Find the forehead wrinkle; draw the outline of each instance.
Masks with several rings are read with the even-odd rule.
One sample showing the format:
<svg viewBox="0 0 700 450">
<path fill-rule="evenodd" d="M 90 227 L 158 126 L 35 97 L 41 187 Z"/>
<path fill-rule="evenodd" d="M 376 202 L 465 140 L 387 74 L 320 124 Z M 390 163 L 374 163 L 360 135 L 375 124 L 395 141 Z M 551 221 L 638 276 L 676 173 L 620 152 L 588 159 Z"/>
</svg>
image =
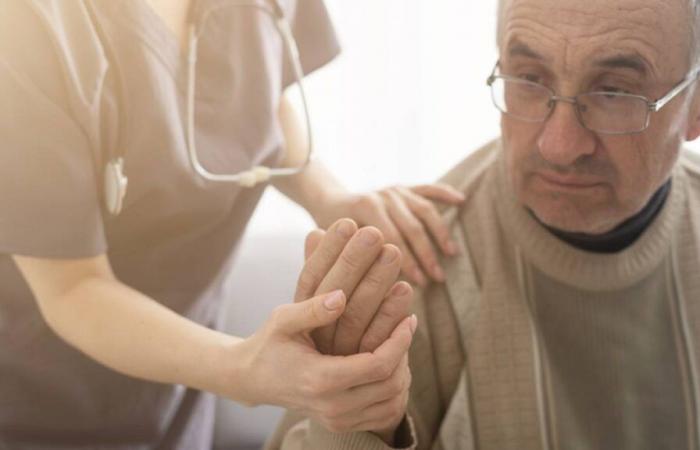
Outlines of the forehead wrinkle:
<svg viewBox="0 0 700 450">
<path fill-rule="evenodd" d="M 514 3 L 507 9 L 504 19 L 503 40 L 506 44 L 501 52 L 505 52 L 515 39 L 519 40 L 549 59 L 555 56 L 559 59 L 563 57 L 565 66 L 573 68 L 575 64 L 572 58 L 596 41 L 603 41 L 587 52 L 588 58 L 597 60 L 609 56 L 638 53 L 647 63 L 651 78 L 661 78 L 663 58 L 668 58 L 667 52 L 662 52 L 658 42 L 651 38 L 659 35 L 660 10 L 649 7 L 632 8 L 628 5 L 618 6 L 616 10 L 594 12 L 566 7 L 556 8 L 554 14 L 534 3 L 520 1 Z M 625 21 L 620 23 L 619 14 L 625 15 Z M 547 21 L 537 19 L 546 13 Z M 558 50 L 563 45 L 563 53 Z M 573 27 L 570 33 L 569 27 Z"/>
<path fill-rule="evenodd" d="M 565 37 L 554 28 L 526 18 L 511 21 L 509 21 L 504 29 L 504 35 L 502 53 L 506 54 L 507 50 L 521 42 L 542 56 L 545 61 L 552 61 L 551 49 L 556 47 Z M 541 45 L 543 40 L 545 46 Z M 541 32 L 545 30 L 549 32 Z M 532 45 L 536 43 L 539 45 Z"/>
</svg>

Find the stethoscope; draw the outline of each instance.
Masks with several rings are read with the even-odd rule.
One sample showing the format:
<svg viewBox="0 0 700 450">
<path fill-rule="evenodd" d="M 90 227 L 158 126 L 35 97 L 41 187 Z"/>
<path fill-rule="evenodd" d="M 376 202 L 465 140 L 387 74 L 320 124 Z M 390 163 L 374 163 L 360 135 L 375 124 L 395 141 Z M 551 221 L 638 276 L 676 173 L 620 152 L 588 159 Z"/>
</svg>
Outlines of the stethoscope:
<svg viewBox="0 0 700 450">
<path fill-rule="evenodd" d="M 301 166 L 294 168 L 274 168 L 259 166 L 234 174 L 221 174 L 213 173 L 203 166 L 199 159 L 195 139 L 195 123 L 194 110 L 196 79 L 196 67 L 199 33 L 195 24 L 190 24 L 188 31 L 188 68 L 186 100 L 186 143 L 188 158 L 193 170 L 202 178 L 212 182 L 235 183 L 242 187 L 251 188 L 277 177 L 293 176 L 303 171 L 311 163 L 313 152 L 313 140 L 309 110 L 303 82 L 304 75 L 297 45 L 283 10 L 278 0 L 244 1 L 231 0 L 207 11 L 200 23 L 205 23 L 209 15 L 219 9 L 230 6 L 255 8 L 272 18 L 275 27 L 282 38 L 285 50 L 291 63 L 297 87 L 298 86 L 306 124 L 308 148 L 306 159 Z M 112 149 L 105 167 L 104 176 L 104 207 L 113 216 L 119 215 L 123 208 L 129 180 L 124 173 L 125 150 L 122 145 L 117 145 L 116 149 Z M 123 99 L 123 90 L 119 87 L 119 96 Z M 93 22 L 98 23 L 93 11 Z"/>
</svg>

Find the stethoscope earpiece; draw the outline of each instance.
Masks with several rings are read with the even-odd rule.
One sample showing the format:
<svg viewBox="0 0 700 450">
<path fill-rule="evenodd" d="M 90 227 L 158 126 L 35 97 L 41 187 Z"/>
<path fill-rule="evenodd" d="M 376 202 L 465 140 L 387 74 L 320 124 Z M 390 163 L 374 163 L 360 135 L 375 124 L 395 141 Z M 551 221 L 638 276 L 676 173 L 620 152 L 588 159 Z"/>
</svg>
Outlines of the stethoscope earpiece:
<svg viewBox="0 0 700 450">
<path fill-rule="evenodd" d="M 126 194 L 128 183 L 128 179 L 123 172 L 124 163 L 123 158 L 117 158 L 109 161 L 106 166 L 104 177 L 104 199 L 105 207 L 111 215 L 116 216 L 120 214 L 123 206 L 123 201 Z"/>
</svg>

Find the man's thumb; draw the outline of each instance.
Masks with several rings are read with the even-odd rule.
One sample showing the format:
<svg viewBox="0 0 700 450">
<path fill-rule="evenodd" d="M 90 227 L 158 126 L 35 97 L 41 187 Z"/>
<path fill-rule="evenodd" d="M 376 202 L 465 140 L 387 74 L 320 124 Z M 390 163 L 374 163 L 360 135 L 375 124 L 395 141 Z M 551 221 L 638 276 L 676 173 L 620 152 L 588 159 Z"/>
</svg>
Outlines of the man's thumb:
<svg viewBox="0 0 700 450">
<path fill-rule="evenodd" d="M 294 334 L 309 331 L 329 324 L 335 321 L 343 312 L 346 304 L 346 298 L 342 290 L 337 290 L 329 293 L 322 294 L 302 302 L 287 305 L 279 311 L 277 316 L 278 326 L 280 330 L 288 334 Z"/>
</svg>

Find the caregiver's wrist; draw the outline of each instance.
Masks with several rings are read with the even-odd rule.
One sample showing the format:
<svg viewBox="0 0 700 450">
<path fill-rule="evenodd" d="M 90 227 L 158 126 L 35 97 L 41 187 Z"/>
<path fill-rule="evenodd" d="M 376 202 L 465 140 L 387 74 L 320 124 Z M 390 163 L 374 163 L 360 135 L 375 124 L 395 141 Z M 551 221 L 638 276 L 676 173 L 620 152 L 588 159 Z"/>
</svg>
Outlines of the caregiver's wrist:
<svg viewBox="0 0 700 450">
<path fill-rule="evenodd" d="M 336 218 L 332 217 L 332 210 L 351 194 L 319 160 L 313 159 L 303 172 L 291 178 L 292 183 L 297 194 L 296 199 L 297 203 L 305 209 L 311 216 L 318 226 L 324 228 L 330 225 Z"/>
<path fill-rule="evenodd" d="M 342 186 L 323 187 L 320 193 L 311 200 L 306 208 L 312 218 L 319 228 L 326 229 L 332 225 L 337 220 L 348 215 L 344 207 L 348 200 L 353 195 Z"/>
<path fill-rule="evenodd" d="M 249 406 L 253 406 L 259 403 L 252 395 L 254 391 L 249 385 L 251 382 L 250 345 L 246 345 L 248 340 L 234 336 L 225 336 L 217 347 L 213 349 L 212 377 L 209 391 L 233 401 Z"/>
</svg>

